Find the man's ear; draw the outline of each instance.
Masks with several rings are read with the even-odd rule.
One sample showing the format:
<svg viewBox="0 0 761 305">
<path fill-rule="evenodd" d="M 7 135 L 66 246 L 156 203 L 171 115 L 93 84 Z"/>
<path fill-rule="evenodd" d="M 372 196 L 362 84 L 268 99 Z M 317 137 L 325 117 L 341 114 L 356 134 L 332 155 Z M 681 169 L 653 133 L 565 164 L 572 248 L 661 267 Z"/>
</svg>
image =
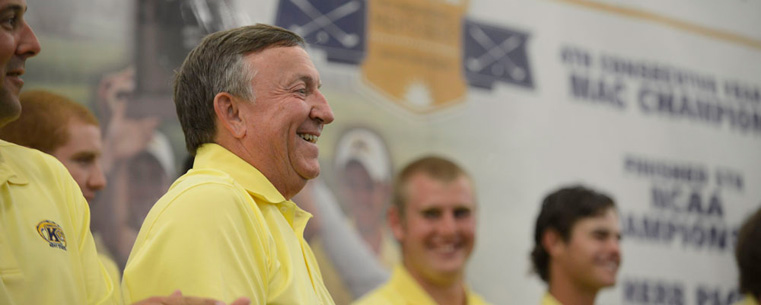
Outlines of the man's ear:
<svg viewBox="0 0 761 305">
<path fill-rule="evenodd" d="M 396 240 L 400 242 L 404 239 L 405 231 L 404 224 L 404 220 L 397 206 L 393 205 L 387 210 L 387 221 L 390 228 Z"/>
<path fill-rule="evenodd" d="M 553 229 L 547 229 L 542 236 L 541 242 L 544 248 L 550 256 L 550 257 L 554 257 L 560 255 L 564 250 L 565 246 L 565 242 L 557 231 Z"/>
<path fill-rule="evenodd" d="M 245 102 L 226 92 L 219 92 L 214 98 L 213 104 L 215 113 L 220 126 L 221 126 L 226 130 L 235 138 L 240 138 L 244 136 L 246 132 L 245 120 L 241 115 L 240 103 Z"/>
</svg>

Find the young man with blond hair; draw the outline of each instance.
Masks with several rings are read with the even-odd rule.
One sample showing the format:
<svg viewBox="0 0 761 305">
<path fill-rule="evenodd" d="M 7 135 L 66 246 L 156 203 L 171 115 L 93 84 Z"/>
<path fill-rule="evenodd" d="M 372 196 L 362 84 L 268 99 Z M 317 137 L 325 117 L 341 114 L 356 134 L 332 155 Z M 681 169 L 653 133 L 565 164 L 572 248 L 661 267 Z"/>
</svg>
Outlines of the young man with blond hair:
<svg viewBox="0 0 761 305">
<path fill-rule="evenodd" d="M 465 267 L 473 249 L 476 237 L 476 212 L 477 206 L 474 186 L 470 177 L 455 163 L 441 157 L 431 156 L 419 159 L 406 166 L 398 176 L 394 184 L 393 206 L 389 209 L 387 219 L 394 235 L 401 247 L 402 263 L 395 267 L 390 280 L 380 287 L 364 296 L 353 304 L 359 305 L 434 304 L 444 305 L 451 304 L 460 305 L 464 304 L 473 305 L 487 304 L 483 299 L 468 288 L 465 282 Z"/>
</svg>

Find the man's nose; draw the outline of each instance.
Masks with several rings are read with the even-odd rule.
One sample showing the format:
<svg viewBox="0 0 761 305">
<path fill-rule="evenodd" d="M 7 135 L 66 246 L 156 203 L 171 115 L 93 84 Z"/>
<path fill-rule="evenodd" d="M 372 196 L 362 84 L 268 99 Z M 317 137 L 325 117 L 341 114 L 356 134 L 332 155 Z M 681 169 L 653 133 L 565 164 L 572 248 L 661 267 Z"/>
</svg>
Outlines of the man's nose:
<svg viewBox="0 0 761 305">
<path fill-rule="evenodd" d="M 313 107 L 310 113 L 310 118 L 314 119 L 319 120 L 324 124 L 330 124 L 334 119 L 334 115 L 330 106 L 329 105 L 327 100 L 323 94 L 317 89 L 312 96 L 313 100 Z"/>
<path fill-rule="evenodd" d="M 96 191 L 103 189 L 107 185 L 107 181 L 104 173 L 100 164 L 95 163 L 97 165 L 92 166 L 90 175 L 88 181 L 88 187 Z"/>
</svg>

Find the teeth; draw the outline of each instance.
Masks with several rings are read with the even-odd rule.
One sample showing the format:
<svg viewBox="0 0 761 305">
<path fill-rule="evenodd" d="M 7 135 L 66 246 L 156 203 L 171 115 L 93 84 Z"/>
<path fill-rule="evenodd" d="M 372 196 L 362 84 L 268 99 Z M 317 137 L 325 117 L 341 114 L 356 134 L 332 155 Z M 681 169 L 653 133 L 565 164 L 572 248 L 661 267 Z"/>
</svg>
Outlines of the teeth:
<svg viewBox="0 0 761 305">
<path fill-rule="evenodd" d="M 437 252 L 444 253 L 450 253 L 455 251 L 455 245 L 450 244 L 448 245 L 442 245 L 437 247 L 436 250 Z"/>
<path fill-rule="evenodd" d="M 298 134 L 299 136 L 300 137 L 305 140 L 312 143 L 316 143 L 318 139 L 318 136 L 314 135 L 306 134 Z"/>
</svg>

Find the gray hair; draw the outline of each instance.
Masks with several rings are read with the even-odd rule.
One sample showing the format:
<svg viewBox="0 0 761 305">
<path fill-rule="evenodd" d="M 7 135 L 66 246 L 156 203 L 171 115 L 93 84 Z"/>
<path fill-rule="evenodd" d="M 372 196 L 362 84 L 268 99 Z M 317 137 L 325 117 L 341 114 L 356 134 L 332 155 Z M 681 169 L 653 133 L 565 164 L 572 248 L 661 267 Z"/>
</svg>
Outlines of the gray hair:
<svg viewBox="0 0 761 305">
<path fill-rule="evenodd" d="M 216 131 L 213 101 L 217 93 L 224 92 L 247 99 L 254 99 L 251 83 L 255 74 L 254 67 L 250 67 L 244 60 L 245 56 L 273 47 L 290 47 L 297 46 L 304 47 L 305 43 L 302 37 L 283 28 L 262 24 L 257 24 L 214 33 L 207 36 L 190 52 L 176 74 L 174 82 L 174 100 L 178 117 L 184 133 L 188 151 L 193 156 L 202 144 L 213 142 Z"/>
</svg>

